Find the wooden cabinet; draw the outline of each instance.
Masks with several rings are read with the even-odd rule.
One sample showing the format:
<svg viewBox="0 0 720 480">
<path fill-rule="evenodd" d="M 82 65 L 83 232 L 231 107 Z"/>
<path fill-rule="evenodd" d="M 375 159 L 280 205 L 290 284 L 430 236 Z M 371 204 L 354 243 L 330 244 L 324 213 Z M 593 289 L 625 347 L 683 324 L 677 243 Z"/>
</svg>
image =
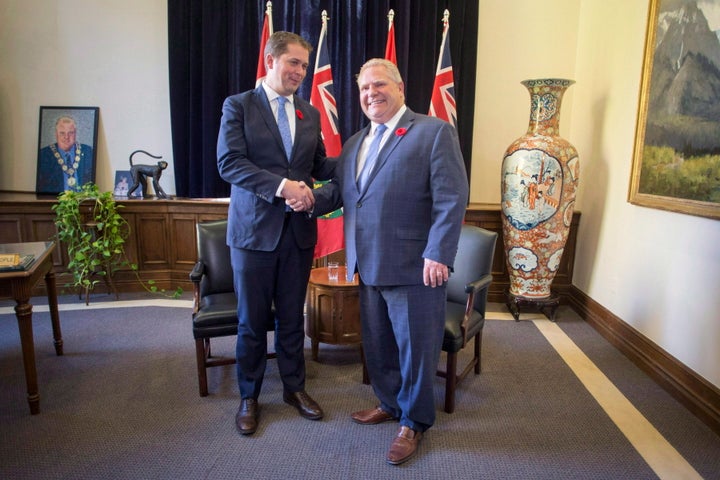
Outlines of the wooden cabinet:
<svg viewBox="0 0 720 480">
<path fill-rule="evenodd" d="M 130 226 L 130 234 L 126 246 L 126 253 L 130 262 L 138 265 L 138 275 L 144 280 L 154 280 L 159 289 L 173 290 L 179 286 L 186 290 L 192 289 L 188 276 L 196 260 L 196 223 L 227 218 L 228 199 L 175 199 L 120 200 L 121 213 Z M 55 197 L 31 194 L 0 192 L 0 243 L 43 241 L 53 239 L 56 231 L 52 206 L 57 203 Z M 466 214 L 465 222 L 499 233 L 492 270 L 494 278 L 489 295 L 490 301 L 505 302 L 504 293 L 510 284 L 503 251 L 501 213 L 499 205 L 491 204 L 469 204 Z M 553 290 L 563 298 L 567 295 L 571 286 L 577 233 L 581 213 L 575 211 L 569 236 L 558 272 L 553 283 Z M 61 291 L 70 278 L 65 267 L 68 255 L 60 244 L 53 254 L 53 262 Z M 139 291 L 143 287 L 136 281 L 135 274 L 129 268 L 116 273 L 115 283 L 119 291 Z M 344 253 L 337 253 L 330 256 L 343 263 Z M 316 261 L 316 266 L 324 266 L 324 260 Z M 45 294 L 40 290 L 33 294 Z"/>
<path fill-rule="evenodd" d="M 183 199 L 148 199 L 144 200 L 119 200 L 122 216 L 128 223 L 130 231 L 125 248 L 128 261 L 138 266 L 137 275 L 144 280 L 153 280 L 158 288 L 171 291 L 179 286 L 188 292 L 192 287 L 188 276 L 196 260 L 196 242 L 195 223 L 227 218 L 228 202 L 223 200 Z M 57 203 L 55 197 L 38 196 L 34 194 L 0 193 L 0 243 L 43 241 L 53 239 L 57 231 L 54 221 L 55 216 L 51 206 Z M 61 243 L 52 255 L 59 288 L 62 293 L 67 293 L 65 286 L 71 279 L 66 267 L 68 261 L 65 249 Z M 119 291 L 139 291 L 143 288 L 137 281 L 136 274 L 129 267 L 115 273 L 114 283 Z M 40 289 L 35 294 L 44 293 Z"/>
</svg>

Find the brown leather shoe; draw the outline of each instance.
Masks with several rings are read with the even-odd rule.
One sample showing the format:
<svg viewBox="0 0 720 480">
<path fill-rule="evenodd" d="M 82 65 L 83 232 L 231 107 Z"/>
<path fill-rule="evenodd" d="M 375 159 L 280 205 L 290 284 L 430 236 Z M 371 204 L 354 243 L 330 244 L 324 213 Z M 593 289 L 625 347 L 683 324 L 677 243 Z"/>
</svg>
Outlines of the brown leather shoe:
<svg viewBox="0 0 720 480">
<path fill-rule="evenodd" d="M 355 412 L 351 414 L 352 420 L 356 423 L 364 425 L 373 425 L 389 421 L 396 420 L 398 419 L 389 413 L 383 410 L 379 406 L 374 408 Z"/>
<path fill-rule="evenodd" d="M 318 420 L 322 418 L 324 414 L 320 406 L 304 391 L 297 392 L 283 392 L 283 400 L 297 409 L 301 416 L 311 420 Z"/>
<path fill-rule="evenodd" d="M 416 454 L 419 441 L 423 434 L 414 430 L 406 426 L 401 426 L 389 449 L 386 459 L 389 464 L 398 465 L 405 462 L 410 459 Z"/>
<path fill-rule="evenodd" d="M 249 398 L 245 398 L 241 400 L 240 406 L 236 415 L 236 424 L 237 428 L 242 435 L 248 435 L 252 434 L 256 431 L 258 424 L 258 417 L 259 407 L 256 399 Z"/>
</svg>

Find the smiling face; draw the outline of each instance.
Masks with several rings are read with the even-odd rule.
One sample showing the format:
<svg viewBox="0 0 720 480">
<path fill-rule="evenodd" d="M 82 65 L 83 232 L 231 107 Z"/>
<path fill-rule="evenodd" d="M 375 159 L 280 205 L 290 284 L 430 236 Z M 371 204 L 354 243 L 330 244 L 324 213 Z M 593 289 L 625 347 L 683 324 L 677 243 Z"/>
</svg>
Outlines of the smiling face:
<svg viewBox="0 0 720 480">
<path fill-rule="evenodd" d="M 404 91 L 404 83 L 393 77 L 389 67 L 379 62 L 362 68 L 358 78 L 358 82 L 361 108 L 369 119 L 377 123 L 387 123 L 405 103 Z"/>
<path fill-rule="evenodd" d="M 59 148 L 65 151 L 69 151 L 76 141 L 76 125 L 70 118 L 62 118 L 57 122 L 56 129 L 56 140 Z"/>
<path fill-rule="evenodd" d="M 285 96 L 292 95 L 299 87 L 306 76 L 309 63 L 309 51 L 301 45 L 297 43 L 289 43 L 287 46 L 287 51 L 278 56 L 274 56 L 269 52 L 265 57 L 267 75 L 265 80 L 268 85 L 279 94 Z"/>
</svg>

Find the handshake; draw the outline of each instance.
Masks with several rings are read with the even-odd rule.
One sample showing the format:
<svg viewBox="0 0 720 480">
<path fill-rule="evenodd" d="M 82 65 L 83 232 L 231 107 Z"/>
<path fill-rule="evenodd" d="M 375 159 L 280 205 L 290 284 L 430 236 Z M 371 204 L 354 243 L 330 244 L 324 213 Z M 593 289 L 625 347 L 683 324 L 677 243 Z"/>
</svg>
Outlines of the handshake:
<svg viewBox="0 0 720 480">
<path fill-rule="evenodd" d="M 281 192 L 282 197 L 285 198 L 285 203 L 295 212 L 307 212 L 312 210 L 314 206 L 315 200 L 314 196 L 312 192 L 312 188 L 308 187 L 303 181 L 299 181 L 287 180 Z"/>
</svg>

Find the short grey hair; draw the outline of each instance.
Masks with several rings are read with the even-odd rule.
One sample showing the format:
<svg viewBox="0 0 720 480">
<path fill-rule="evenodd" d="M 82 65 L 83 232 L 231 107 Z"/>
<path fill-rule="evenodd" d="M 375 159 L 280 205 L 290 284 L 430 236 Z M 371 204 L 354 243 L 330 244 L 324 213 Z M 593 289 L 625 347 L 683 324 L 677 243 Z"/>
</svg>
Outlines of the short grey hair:
<svg viewBox="0 0 720 480">
<path fill-rule="evenodd" d="M 372 58 L 364 63 L 361 68 L 357 76 L 358 83 L 360 77 L 364 71 L 368 68 L 375 67 L 380 67 L 384 68 L 392 80 L 398 83 L 402 83 L 403 81 L 400 73 L 396 65 L 392 62 L 386 59 L 380 58 Z"/>
<path fill-rule="evenodd" d="M 63 115 L 59 117 L 55 120 L 55 125 L 56 129 L 61 123 L 72 123 L 76 128 L 77 130 L 77 123 L 73 117 L 68 115 Z"/>
</svg>

